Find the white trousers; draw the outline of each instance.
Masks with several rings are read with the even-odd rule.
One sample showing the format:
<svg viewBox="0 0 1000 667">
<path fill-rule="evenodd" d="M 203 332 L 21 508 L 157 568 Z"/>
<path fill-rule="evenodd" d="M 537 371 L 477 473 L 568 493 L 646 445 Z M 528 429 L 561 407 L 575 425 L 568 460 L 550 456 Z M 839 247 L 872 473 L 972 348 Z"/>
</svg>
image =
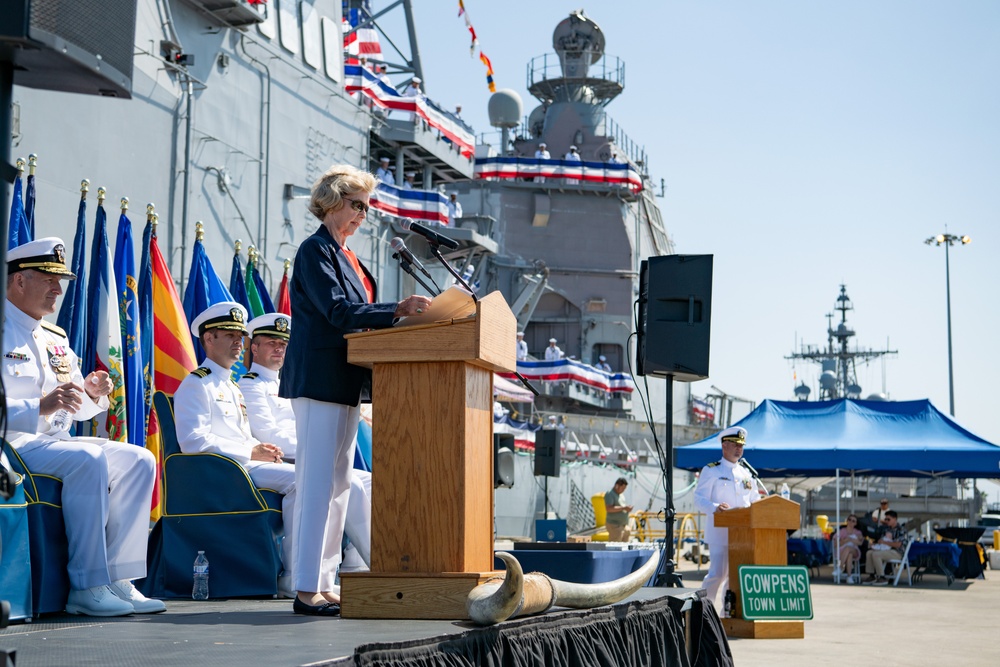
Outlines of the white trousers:
<svg viewBox="0 0 1000 667">
<path fill-rule="evenodd" d="M 76 438 L 64 440 L 30 434 L 17 434 L 10 441 L 31 472 L 59 477 L 63 483 L 61 502 L 68 544 L 68 571 L 71 587 L 76 590 L 105 585 L 117 580 L 143 578 L 146 573 L 146 559 L 151 499 L 156 470 L 155 457 L 147 450 L 135 445 L 96 438 Z"/>
<path fill-rule="evenodd" d="M 728 540 L 722 543 L 714 542 L 709 545 L 710 566 L 701 586 L 706 589 L 706 597 L 713 603 L 719 616 L 723 615 L 723 605 L 725 593 L 728 589 L 729 575 L 728 552 Z"/>
<path fill-rule="evenodd" d="M 284 537 L 281 544 L 281 553 L 282 563 L 287 574 L 293 571 L 294 561 L 294 518 L 296 514 L 296 473 L 294 465 L 286 463 L 271 463 L 251 461 L 246 467 L 253 483 L 258 488 L 267 488 L 283 494 L 282 509 L 282 516 L 284 532 Z"/>
<path fill-rule="evenodd" d="M 295 516 L 294 589 L 303 592 L 325 592 L 334 590 L 336 574 L 341 561 L 341 548 L 349 502 L 357 431 L 360 414 L 360 408 L 302 398 L 291 399 L 295 418 L 298 444 L 296 454 L 296 486 L 303 499 Z"/>
</svg>

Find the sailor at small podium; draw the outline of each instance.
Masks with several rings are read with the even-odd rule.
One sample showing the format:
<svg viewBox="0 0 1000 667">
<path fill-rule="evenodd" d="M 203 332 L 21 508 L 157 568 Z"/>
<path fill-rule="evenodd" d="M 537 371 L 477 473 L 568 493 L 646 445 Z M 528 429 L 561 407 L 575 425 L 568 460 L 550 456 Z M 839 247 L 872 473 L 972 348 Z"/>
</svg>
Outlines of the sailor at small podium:
<svg viewBox="0 0 1000 667">
<path fill-rule="evenodd" d="M 348 363 L 346 334 L 362 330 L 391 327 L 396 318 L 424 313 L 432 300 L 416 294 L 396 303 L 378 303 L 375 278 L 347 246 L 348 239 L 364 223 L 377 182 L 374 176 L 349 165 L 336 165 L 327 170 L 313 186 L 309 209 L 321 222 L 316 232 L 302 242 L 296 253 L 290 288 L 291 307 L 296 319 L 287 350 L 279 395 L 291 400 L 297 431 L 296 482 L 301 508 L 295 520 L 295 587 L 298 593 L 292 607 L 296 613 L 323 616 L 339 616 L 341 598 L 335 588 L 335 576 L 341 560 L 341 544 L 345 526 L 361 401 L 370 402 L 372 370 Z"/>
<path fill-rule="evenodd" d="M 710 560 L 709 570 L 703 582 L 707 597 L 720 612 L 723 608 L 720 604 L 728 587 L 729 576 L 728 557 L 728 528 L 714 526 L 714 514 L 718 511 L 748 507 L 762 497 L 757 488 L 764 489 L 742 457 L 748 431 L 740 427 L 733 427 L 718 433 L 722 451 L 722 458 L 705 466 L 700 473 L 695 492 L 695 503 L 698 510 L 706 515 L 705 530 L 705 541 L 709 544 Z"/>
</svg>

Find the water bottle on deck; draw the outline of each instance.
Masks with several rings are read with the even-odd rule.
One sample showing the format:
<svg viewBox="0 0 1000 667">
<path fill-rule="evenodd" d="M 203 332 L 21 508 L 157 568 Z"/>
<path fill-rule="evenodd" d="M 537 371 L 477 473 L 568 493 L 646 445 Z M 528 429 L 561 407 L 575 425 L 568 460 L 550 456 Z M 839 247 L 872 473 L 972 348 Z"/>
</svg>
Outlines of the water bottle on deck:
<svg viewBox="0 0 1000 667">
<path fill-rule="evenodd" d="M 780 494 L 783 499 L 788 500 L 790 499 L 790 490 L 787 483 L 783 483 L 780 490 Z"/>
<path fill-rule="evenodd" d="M 198 551 L 193 568 L 193 584 L 192 599 L 197 600 L 207 600 L 209 596 L 209 589 L 208 585 L 209 573 L 209 563 L 204 551 Z"/>
</svg>

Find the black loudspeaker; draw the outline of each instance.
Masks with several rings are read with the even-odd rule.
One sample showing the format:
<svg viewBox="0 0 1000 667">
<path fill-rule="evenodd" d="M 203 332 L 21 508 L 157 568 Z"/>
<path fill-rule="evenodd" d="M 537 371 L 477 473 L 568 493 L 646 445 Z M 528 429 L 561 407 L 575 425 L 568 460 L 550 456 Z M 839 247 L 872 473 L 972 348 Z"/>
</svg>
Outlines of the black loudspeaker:
<svg viewBox="0 0 1000 667">
<path fill-rule="evenodd" d="M 13 62 L 15 66 L 14 83 L 22 86 L 78 93 L 130 98 L 135 44 L 136 0 L 2 0 L 3 8 L 0 12 L 0 61 Z"/>
<path fill-rule="evenodd" d="M 689 382 L 708 378 L 709 372 L 710 332 L 713 255 L 669 255 L 649 258 L 641 263 L 636 362 L 638 375 L 673 376 L 674 380 Z"/>
<path fill-rule="evenodd" d="M 510 434 L 494 434 L 493 438 L 494 454 L 494 488 L 504 487 L 511 488 L 514 483 L 514 436 Z"/>
<path fill-rule="evenodd" d="M 536 432 L 535 437 L 534 476 L 560 477 L 561 442 L 562 432 L 557 429 L 543 429 Z"/>
</svg>

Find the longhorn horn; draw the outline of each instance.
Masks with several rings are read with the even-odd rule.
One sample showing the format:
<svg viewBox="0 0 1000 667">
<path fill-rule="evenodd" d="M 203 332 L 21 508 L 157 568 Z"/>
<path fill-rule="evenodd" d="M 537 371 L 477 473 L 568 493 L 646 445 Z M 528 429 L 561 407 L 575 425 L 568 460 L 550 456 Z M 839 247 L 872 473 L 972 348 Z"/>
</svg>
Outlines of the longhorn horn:
<svg viewBox="0 0 1000 667">
<path fill-rule="evenodd" d="M 591 608 L 616 603 L 633 594 L 656 572 L 659 562 L 659 550 L 655 552 L 639 570 L 617 580 L 598 584 L 583 584 L 556 580 L 540 573 L 524 574 L 516 558 L 506 552 L 497 552 L 497 557 L 504 561 L 507 571 L 505 579 L 492 579 L 470 591 L 467 600 L 467 609 L 470 619 L 481 625 L 492 625 L 516 616 L 542 613 L 556 606 L 572 608 Z"/>
</svg>

